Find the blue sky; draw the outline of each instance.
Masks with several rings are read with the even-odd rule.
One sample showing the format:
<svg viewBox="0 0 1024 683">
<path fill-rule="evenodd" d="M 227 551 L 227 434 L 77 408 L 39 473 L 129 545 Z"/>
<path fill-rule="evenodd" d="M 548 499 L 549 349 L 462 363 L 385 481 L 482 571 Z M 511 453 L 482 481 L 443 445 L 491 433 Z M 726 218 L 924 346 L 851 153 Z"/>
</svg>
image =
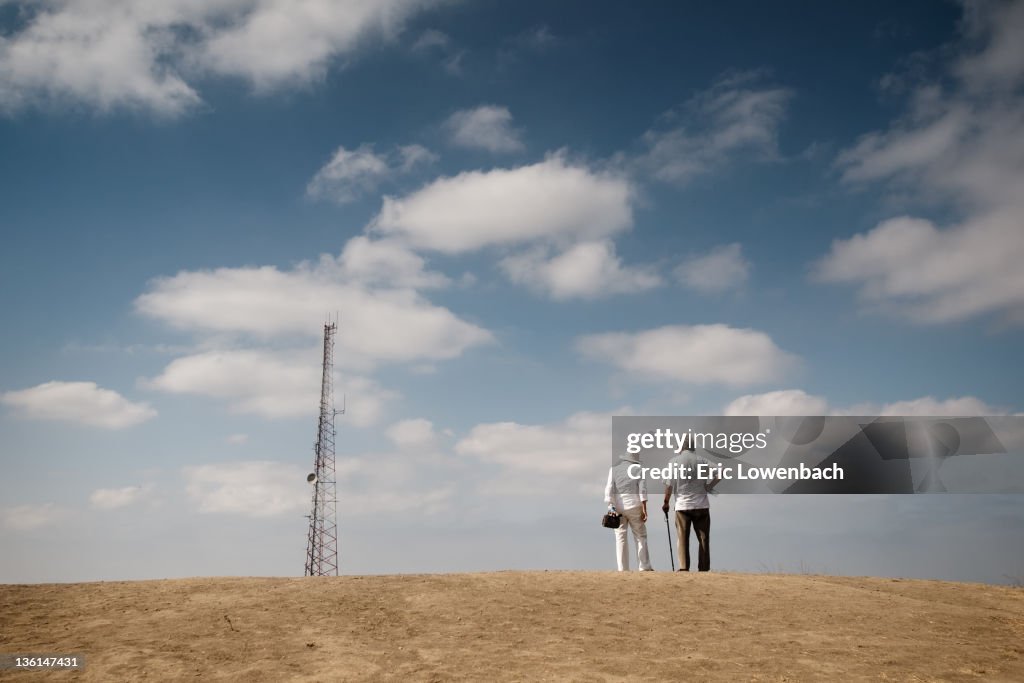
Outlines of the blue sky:
<svg viewBox="0 0 1024 683">
<path fill-rule="evenodd" d="M 0 272 L 5 330 L 0 343 L 0 581 L 75 580 L 222 574 L 289 574 L 301 571 L 318 391 L 318 336 L 326 314 L 339 312 L 338 385 L 349 411 L 338 423 L 342 569 L 351 573 L 612 566 L 611 539 L 596 524 L 613 414 L 1012 414 L 1024 411 L 1019 397 L 1024 245 L 1024 3 L 682 3 L 538 3 L 285 0 L 176 0 L 143 9 L 125 1 L 0 3 Z M 721 497 L 716 500 L 716 566 L 725 569 L 796 568 L 991 581 L 1024 573 L 1024 508 L 1014 496 L 871 498 Z M 946 557 L 951 535 L 971 562 Z"/>
</svg>

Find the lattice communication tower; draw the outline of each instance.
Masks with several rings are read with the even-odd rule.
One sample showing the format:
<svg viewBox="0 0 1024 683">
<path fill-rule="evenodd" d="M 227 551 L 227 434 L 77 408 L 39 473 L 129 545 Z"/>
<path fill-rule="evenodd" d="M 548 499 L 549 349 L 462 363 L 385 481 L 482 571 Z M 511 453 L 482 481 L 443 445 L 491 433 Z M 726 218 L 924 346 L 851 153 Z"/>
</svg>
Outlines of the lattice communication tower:
<svg viewBox="0 0 1024 683">
<path fill-rule="evenodd" d="M 336 438 L 335 417 L 338 413 L 334 408 L 333 385 L 333 366 L 334 338 L 338 325 L 332 322 L 324 325 L 322 377 L 320 408 L 317 437 L 315 448 L 315 469 L 306 479 L 313 485 L 312 509 L 309 518 L 309 526 L 305 564 L 305 576 L 338 576 L 337 494 L 336 487 L 335 442 Z"/>
</svg>

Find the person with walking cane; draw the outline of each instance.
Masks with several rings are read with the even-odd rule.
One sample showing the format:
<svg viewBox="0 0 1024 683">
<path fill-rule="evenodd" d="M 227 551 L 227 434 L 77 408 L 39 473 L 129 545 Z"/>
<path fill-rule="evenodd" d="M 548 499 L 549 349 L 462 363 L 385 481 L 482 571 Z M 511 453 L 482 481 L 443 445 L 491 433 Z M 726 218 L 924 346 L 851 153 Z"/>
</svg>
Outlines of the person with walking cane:
<svg viewBox="0 0 1024 683">
<path fill-rule="evenodd" d="M 640 571 L 653 571 L 649 557 L 646 526 L 647 514 L 647 488 L 645 479 L 629 477 L 628 469 L 631 465 L 640 463 L 638 456 L 627 453 L 620 457 L 620 461 L 614 466 L 610 468 L 605 493 L 605 501 L 611 510 L 621 515 L 620 525 L 615 529 L 618 571 L 629 571 L 629 554 L 627 530 L 631 530 L 636 544 Z"/>
<path fill-rule="evenodd" d="M 670 498 L 675 495 L 675 517 L 679 563 L 678 571 L 690 571 L 689 535 L 692 527 L 697 537 L 698 545 L 698 571 L 710 571 L 710 515 L 708 494 L 720 480 L 718 478 L 702 479 L 698 477 L 698 464 L 704 464 L 709 471 L 711 463 L 703 456 L 696 454 L 692 441 L 687 435 L 681 454 L 670 461 L 678 464 L 678 475 L 674 479 L 666 481 L 666 485 L 662 509 L 667 517 L 670 506 Z"/>
</svg>

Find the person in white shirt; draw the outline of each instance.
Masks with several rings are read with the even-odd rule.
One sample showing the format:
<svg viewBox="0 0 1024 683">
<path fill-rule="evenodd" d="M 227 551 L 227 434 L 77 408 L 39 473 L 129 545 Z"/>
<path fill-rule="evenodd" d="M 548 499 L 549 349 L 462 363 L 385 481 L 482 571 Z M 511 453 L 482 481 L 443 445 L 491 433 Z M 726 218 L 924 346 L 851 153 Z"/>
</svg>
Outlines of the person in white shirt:
<svg viewBox="0 0 1024 683">
<path fill-rule="evenodd" d="M 667 481 L 662 509 L 667 514 L 670 508 L 669 503 L 671 495 L 675 495 L 675 523 L 677 534 L 677 549 L 679 564 L 677 571 L 690 571 L 689 539 L 692 526 L 698 541 L 698 571 L 708 571 L 710 567 L 710 516 L 708 492 L 720 481 L 716 478 L 699 479 L 697 475 L 697 464 L 703 463 L 710 468 L 711 462 L 702 455 L 696 453 L 692 444 L 687 442 L 681 453 L 670 461 L 678 464 L 677 471 L 681 473 L 677 478 Z"/>
<path fill-rule="evenodd" d="M 624 454 L 616 465 L 610 468 L 605 493 L 605 502 L 621 515 L 620 526 L 615 530 L 617 555 L 617 566 L 619 571 L 629 571 L 629 551 L 627 539 L 627 529 L 631 530 L 636 544 L 640 571 L 653 571 L 649 557 L 646 526 L 647 514 L 647 488 L 644 478 L 630 478 L 628 470 L 630 465 L 639 463 L 639 458 L 631 454 Z"/>
</svg>

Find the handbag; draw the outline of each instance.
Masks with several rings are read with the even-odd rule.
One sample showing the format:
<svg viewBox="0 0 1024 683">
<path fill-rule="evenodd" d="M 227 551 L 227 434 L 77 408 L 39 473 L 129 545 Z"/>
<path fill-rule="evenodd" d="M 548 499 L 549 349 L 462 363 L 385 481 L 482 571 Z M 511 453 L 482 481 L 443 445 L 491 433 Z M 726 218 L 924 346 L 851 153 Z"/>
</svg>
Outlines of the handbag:
<svg viewBox="0 0 1024 683">
<path fill-rule="evenodd" d="M 602 517 L 602 526 L 611 529 L 616 529 L 620 527 L 621 523 L 621 515 L 617 514 L 607 513 Z"/>
</svg>

